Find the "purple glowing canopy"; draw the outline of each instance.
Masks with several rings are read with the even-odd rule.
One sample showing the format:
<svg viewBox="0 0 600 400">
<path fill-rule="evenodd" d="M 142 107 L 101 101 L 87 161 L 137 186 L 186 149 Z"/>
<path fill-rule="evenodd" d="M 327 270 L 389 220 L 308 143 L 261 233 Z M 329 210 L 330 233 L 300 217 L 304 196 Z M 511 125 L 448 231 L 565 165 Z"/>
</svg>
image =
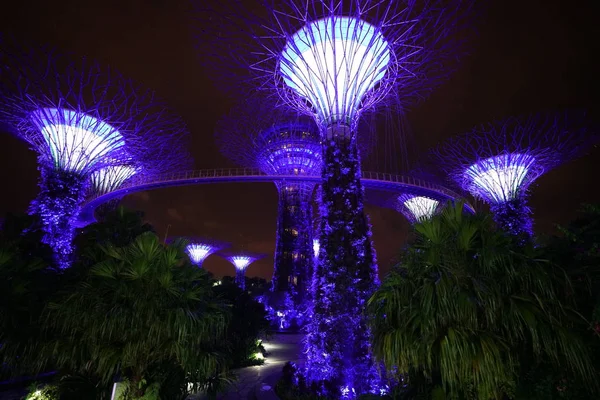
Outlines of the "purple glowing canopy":
<svg viewBox="0 0 600 400">
<path fill-rule="evenodd" d="M 226 116 L 219 121 L 215 133 L 215 140 L 222 153 L 232 160 L 245 167 L 258 168 L 266 174 L 281 175 L 319 175 L 322 166 L 320 137 L 319 130 L 312 118 L 298 113 L 287 107 L 277 106 L 269 99 L 258 97 L 253 97 L 237 106 Z"/>
<path fill-rule="evenodd" d="M 13 133 L 26 142 L 37 152 L 41 175 L 40 192 L 31 205 L 30 212 L 40 215 L 44 232 L 44 242 L 50 245 L 54 251 L 55 265 L 60 268 L 66 268 L 70 265 L 73 248 L 74 229 L 81 205 L 91 183 L 95 191 L 113 190 L 132 174 L 126 170 L 117 171 L 106 169 L 132 164 L 145 168 L 147 174 L 152 171 L 168 172 L 169 167 L 186 165 L 189 160 L 183 142 L 187 130 L 181 119 L 170 114 L 165 106 L 152 91 L 139 88 L 118 73 L 88 60 L 72 60 L 44 47 L 23 47 L 15 41 L 0 38 L 0 64 L 2 68 L 2 79 L 0 83 L 0 122 L 6 124 Z"/>
<path fill-rule="evenodd" d="M 463 19 L 470 7 L 469 1 L 452 0 L 441 4 L 434 2 L 363 0 L 284 0 L 280 1 L 258 0 L 259 5 L 240 0 L 208 5 L 198 0 L 198 26 L 200 33 L 200 45 L 205 63 L 217 79 L 221 78 L 222 85 L 239 95 L 240 85 L 277 94 L 283 102 L 306 114 L 314 115 L 321 127 L 337 123 L 352 126 L 358 121 L 361 111 L 366 110 L 391 97 L 405 106 L 412 101 L 420 99 L 448 75 L 461 52 L 457 33 L 465 26 Z"/>
<path fill-rule="evenodd" d="M 0 121 L 5 123 L 14 134 L 25 141 L 38 153 L 40 163 L 46 167 L 88 176 L 93 172 L 109 166 L 119 166 L 130 164 L 132 160 L 149 171 L 166 172 L 189 167 L 191 159 L 186 151 L 187 128 L 180 118 L 170 113 L 165 103 L 158 99 L 153 91 L 139 87 L 116 71 L 86 59 L 70 59 L 46 47 L 23 47 L 15 40 L 0 41 L 0 60 L 4 66 L 0 91 Z"/>
<path fill-rule="evenodd" d="M 202 238 L 186 238 L 189 242 L 187 246 L 186 245 L 186 250 L 192 262 L 197 265 L 200 266 L 207 257 L 213 253 L 230 246 L 228 243 L 218 241 L 210 239 Z"/>
<path fill-rule="evenodd" d="M 337 122 L 355 119 L 361 107 L 369 106 L 363 102 L 364 95 L 384 78 L 391 61 L 391 50 L 380 29 L 356 17 L 344 17 L 333 14 L 325 18 L 310 22 L 288 38 L 280 59 L 279 72 L 285 83 L 303 98 L 308 99 L 315 109 L 318 121 L 326 121 L 326 125 Z"/>
<path fill-rule="evenodd" d="M 264 254 L 253 253 L 242 251 L 238 252 L 234 252 L 220 253 L 221 256 L 233 264 L 236 270 L 236 282 L 240 288 L 245 289 L 245 272 L 249 265 L 255 261 L 264 257 Z"/>
<path fill-rule="evenodd" d="M 484 198 L 493 203 L 502 203 L 515 199 L 519 195 L 520 191 L 525 190 L 544 172 L 544 167 L 536 163 L 536 158 L 532 155 L 526 153 L 506 153 L 480 160 L 472 165 L 465 169 L 463 178 L 464 186 L 468 191 L 480 198 Z"/>
<path fill-rule="evenodd" d="M 322 156 L 319 130 L 312 118 L 298 113 L 287 107 L 277 106 L 267 99 L 254 97 L 234 108 L 230 114 L 220 120 L 216 128 L 215 139 L 222 153 L 230 159 L 245 167 L 258 168 L 264 173 L 272 175 L 303 176 L 319 175 L 322 167 Z M 301 194 L 303 198 L 309 199 L 315 186 L 313 182 L 293 181 L 295 182 L 277 182 L 277 188 L 283 196 L 289 191 Z"/>
<path fill-rule="evenodd" d="M 499 204 L 511 201 L 526 193 L 530 185 L 540 176 L 551 169 L 581 154 L 594 138 L 589 132 L 584 113 L 565 113 L 540 114 L 523 117 L 512 117 L 476 127 L 467 134 L 452 139 L 433 151 L 433 155 L 442 169 L 446 172 L 465 190 L 491 204 Z"/>
<path fill-rule="evenodd" d="M 220 255 L 234 265 L 235 269 L 239 271 L 245 271 L 250 264 L 264 257 L 264 254 L 254 253 L 243 251 L 235 252 L 231 251 L 229 252 L 219 252 L 219 256 Z"/>
<path fill-rule="evenodd" d="M 408 219 L 412 222 L 421 222 L 430 218 L 435 214 L 440 204 L 438 200 L 429 197 L 406 194 L 403 194 L 397 197 L 397 209 Z"/>
</svg>

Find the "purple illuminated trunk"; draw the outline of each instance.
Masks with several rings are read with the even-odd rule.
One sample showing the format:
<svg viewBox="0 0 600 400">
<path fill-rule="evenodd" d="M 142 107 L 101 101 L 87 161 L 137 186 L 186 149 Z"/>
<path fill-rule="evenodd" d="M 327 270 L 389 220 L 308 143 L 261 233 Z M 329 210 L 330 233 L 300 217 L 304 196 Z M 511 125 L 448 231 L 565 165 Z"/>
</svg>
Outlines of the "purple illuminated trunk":
<svg viewBox="0 0 600 400">
<path fill-rule="evenodd" d="M 281 184 L 280 191 L 274 273 L 272 281 L 272 290 L 282 298 L 285 296 L 290 298 L 296 311 L 302 308 L 307 295 L 310 280 L 309 275 L 312 265 L 312 251 L 310 245 L 312 241 L 312 210 L 309 198 L 296 191 L 287 192 Z"/>
<path fill-rule="evenodd" d="M 531 216 L 531 211 L 527 205 L 527 201 L 524 196 L 520 196 L 512 200 L 503 203 L 493 204 L 490 207 L 493 216 L 498 228 L 514 236 L 523 240 L 529 239 L 533 234 L 533 222 Z"/>
<path fill-rule="evenodd" d="M 243 269 L 236 268 L 236 284 L 243 290 L 245 290 L 245 268 Z"/>
<path fill-rule="evenodd" d="M 75 234 L 75 223 L 79 213 L 80 207 L 85 197 L 87 179 L 76 173 L 63 171 L 51 168 L 41 167 L 41 175 L 40 192 L 35 200 L 31 203 L 30 213 L 39 215 L 43 224 L 44 236 L 43 241 L 52 248 L 56 267 L 63 269 L 67 268 L 71 265 L 74 248 L 73 241 Z"/>
<path fill-rule="evenodd" d="M 320 253 L 314 276 L 313 289 L 313 317 L 309 325 L 306 344 L 308 377 L 311 381 L 327 381 L 344 391 L 354 389 L 358 394 L 370 392 L 377 381 L 376 370 L 372 361 L 369 344 L 369 333 L 363 311 L 367 301 L 378 285 L 378 277 L 374 250 L 372 245 L 370 224 L 363 210 L 363 190 L 360 180 L 361 175 L 359 158 L 355 140 L 347 126 L 336 126 L 326 132 L 323 150 L 324 163 L 321 206 Z"/>
</svg>

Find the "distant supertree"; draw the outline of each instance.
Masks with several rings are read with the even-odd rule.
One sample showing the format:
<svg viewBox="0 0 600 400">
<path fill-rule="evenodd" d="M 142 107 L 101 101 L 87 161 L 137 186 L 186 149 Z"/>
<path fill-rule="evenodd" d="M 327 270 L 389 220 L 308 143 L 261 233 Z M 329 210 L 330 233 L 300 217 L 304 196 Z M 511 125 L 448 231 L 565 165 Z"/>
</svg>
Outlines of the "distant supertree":
<svg viewBox="0 0 600 400">
<path fill-rule="evenodd" d="M 413 223 L 417 222 L 421 222 L 430 218 L 436 213 L 440 204 L 438 200 L 429 197 L 406 194 L 403 194 L 397 197 L 397 205 L 396 203 L 397 210 L 401 212 L 407 219 Z"/>
<path fill-rule="evenodd" d="M 196 238 L 186 237 L 189 242 L 186 248 L 188 254 L 192 263 L 201 268 L 203 262 L 207 257 L 213 253 L 229 247 L 228 243 L 217 241 L 212 239 L 204 238 Z"/>
<path fill-rule="evenodd" d="M 311 117 L 301 115 L 285 107 L 274 107 L 272 103 L 260 98 L 252 98 L 235 109 L 219 122 L 216 132 L 216 140 L 221 152 L 233 161 L 245 167 L 258 168 L 265 174 L 283 176 L 319 176 L 322 168 L 321 146 L 318 128 Z M 309 285 L 312 260 L 310 247 L 312 240 L 312 207 L 311 202 L 315 182 L 295 180 L 275 181 L 279 196 L 274 273 L 272 281 L 272 291 L 277 293 L 270 306 L 277 308 L 283 307 L 283 303 L 293 303 L 294 310 L 276 309 L 280 313 L 294 312 L 303 305 Z"/>
<path fill-rule="evenodd" d="M 361 112 L 376 105 L 393 93 L 394 100 L 407 104 L 425 94 L 448 72 L 448 61 L 456 58 L 449 40 L 461 24 L 456 19 L 462 1 L 432 2 L 367 0 L 285 0 L 261 3 L 262 7 L 242 2 L 229 2 L 221 14 L 204 10 L 207 18 L 198 23 L 204 35 L 213 34 L 218 43 L 203 39 L 212 48 L 202 52 L 206 59 L 212 61 L 210 52 L 217 53 L 216 70 L 226 71 L 228 65 L 240 66 L 228 79 L 233 82 L 239 77 L 265 91 L 277 93 L 283 102 L 315 118 L 319 126 L 323 145 L 321 253 L 316 275 L 313 315 L 306 342 L 308 380 L 312 382 L 329 382 L 328 387 L 336 387 L 340 396 L 347 397 L 369 392 L 380 394 L 379 382 L 370 354 L 368 329 L 362 309 L 378 283 L 369 222 L 364 212 L 360 162 L 357 147 L 357 125 Z"/>
<path fill-rule="evenodd" d="M 245 272 L 248 266 L 252 263 L 259 259 L 263 258 L 265 255 L 253 253 L 245 252 L 232 252 L 228 253 L 220 253 L 223 257 L 233 264 L 236 270 L 236 282 L 241 289 L 245 291 Z"/>
<path fill-rule="evenodd" d="M 113 70 L 101 67 L 96 63 L 85 60 L 74 62 L 46 48 L 23 48 L 5 40 L 0 45 L 0 59 L 2 66 L 0 89 L 0 119 L 19 137 L 28 143 L 38 155 L 40 174 L 40 192 L 30 211 L 41 216 L 45 233 L 44 240 L 54 250 L 56 266 L 63 269 L 70 265 L 73 246 L 74 227 L 81 203 L 88 192 L 90 183 L 98 184 L 95 190 L 109 190 L 108 176 L 112 180 L 111 185 L 128 174 L 132 170 L 119 170 L 117 180 L 111 169 L 127 165 L 133 168 L 153 166 L 148 171 L 164 170 L 163 166 L 185 165 L 189 159 L 181 142 L 187 130 L 180 119 L 167 112 L 164 104 L 155 98 L 154 92 L 135 87 L 133 83 Z"/>
<path fill-rule="evenodd" d="M 527 205 L 528 189 L 538 177 L 555 167 L 575 157 L 584 151 L 593 139 L 586 126 L 584 116 L 564 114 L 542 114 L 519 118 L 513 117 L 477 127 L 465 135 L 452 139 L 435 149 L 433 154 L 439 165 L 453 180 L 465 190 L 489 204 L 499 228 L 516 236 L 526 238 L 533 234 L 531 211 Z"/>
</svg>

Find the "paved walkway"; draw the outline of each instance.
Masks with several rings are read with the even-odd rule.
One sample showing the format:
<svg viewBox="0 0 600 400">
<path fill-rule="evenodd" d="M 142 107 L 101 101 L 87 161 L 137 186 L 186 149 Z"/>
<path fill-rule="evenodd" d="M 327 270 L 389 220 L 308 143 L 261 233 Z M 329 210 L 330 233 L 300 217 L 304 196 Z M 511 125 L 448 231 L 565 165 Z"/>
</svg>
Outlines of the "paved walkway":
<svg viewBox="0 0 600 400">
<path fill-rule="evenodd" d="M 217 396 L 217 400 L 245 400 L 254 398 L 254 392 L 257 387 L 259 391 L 264 388 L 265 396 L 261 396 L 266 399 L 269 389 L 273 389 L 275 384 L 279 379 L 283 367 L 287 361 L 298 361 L 302 359 L 301 344 L 303 334 L 276 334 L 268 341 L 263 341 L 263 344 L 268 354 L 263 365 L 243 368 L 236 371 L 238 377 L 237 381 L 232 384 L 226 392 Z M 187 398 L 190 400 L 203 400 L 207 397 L 201 394 Z"/>
</svg>

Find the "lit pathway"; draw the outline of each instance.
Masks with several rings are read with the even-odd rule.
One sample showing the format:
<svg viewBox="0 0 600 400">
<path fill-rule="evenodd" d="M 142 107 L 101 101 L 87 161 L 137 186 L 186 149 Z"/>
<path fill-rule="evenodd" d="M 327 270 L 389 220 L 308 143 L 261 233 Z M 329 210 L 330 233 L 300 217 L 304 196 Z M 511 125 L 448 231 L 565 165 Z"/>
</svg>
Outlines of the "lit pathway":
<svg viewBox="0 0 600 400">
<path fill-rule="evenodd" d="M 236 371 L 238 377 L 237 381 L 232 384 L 226 392 L 217 396 L 217 400 L 240 400 L 253 399 L 255 389 L 258 385 L 262 386 L 263 382 L 272 387 L 279 378 L 283 367 L 287 361 L 300 361 L 303 355 L 301 351 L 301 342 L 303 335 L 299 334 L 276 334 L 268 341 L 262 342 L 269 354 L 265 359 L 264 365 L 247 367 Z M 203 400 L 208 397 L 202 395 L 190 396 L 187 400 Z M 268 398 L 265 394 L 264 399 Z"/>
</svg>

